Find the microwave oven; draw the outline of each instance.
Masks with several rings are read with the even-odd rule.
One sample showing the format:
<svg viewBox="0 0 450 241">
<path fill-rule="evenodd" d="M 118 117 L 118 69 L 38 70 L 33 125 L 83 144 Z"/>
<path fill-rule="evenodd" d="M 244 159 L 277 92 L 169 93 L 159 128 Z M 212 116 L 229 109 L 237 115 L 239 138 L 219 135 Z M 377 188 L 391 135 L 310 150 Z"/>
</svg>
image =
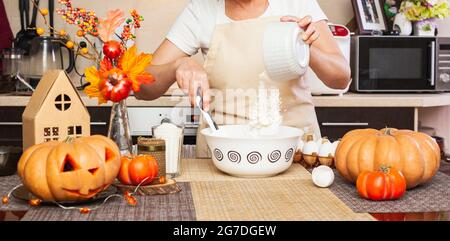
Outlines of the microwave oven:
<svg viewBox="0 0 450 241">
<path fill-rule="evenodd" d="M 352 41 L 351 62 L 353 79 L 352 90 L 358 92 L 439 92 L 450 91 L 450 38 L 441 37 L 391 36 L 353 36 Z"/>
</svg>

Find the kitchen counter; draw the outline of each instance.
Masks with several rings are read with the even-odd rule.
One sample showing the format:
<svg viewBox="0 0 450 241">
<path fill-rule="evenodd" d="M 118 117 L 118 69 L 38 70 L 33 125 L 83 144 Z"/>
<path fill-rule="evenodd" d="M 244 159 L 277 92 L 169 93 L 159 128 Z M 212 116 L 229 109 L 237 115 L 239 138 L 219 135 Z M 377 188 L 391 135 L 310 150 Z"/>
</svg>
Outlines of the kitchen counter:
<svg viewBox="0 0 450 241">
<path fill-rule="evenodd" d="M 188 99 L 186 97 L 178 95 L 172 96 L 163 96 L 156 100 L 150 101 L 146 101 L 138 100 L 133 96 L 127 99 L 128 106 L 151 107 L 168 107 L 179 106 L 183 107 L 190 106 Z M 0 106 L 11 106 L 22 107 L 26 106 L 31 96 L 22 96 L 7 94 L 0 94 Z M 105 104 L 99 105 L 96 99 L 92 98 L 92 99 L 85 95 L 84 93 L 80 92 L 81 99 L 87 107 L 94 107 L 98 106 L 103 107 L 107 107 L 111 106 L 111 102 Z"/>
<path fill-rule="evenodd" d="M 446 106 L 450 105 L 450 93 L 409 94 L 364 94 L 348 93 L 341 96 L 314 96 L 313 101 L 316 107 L 412 107 L 417 108 Z M 181 96 L 179 91 L 169 91 L 174 95 L 166 95 L 154 101 L 144 101 L 131 97 L 127 99 L 128 106 L 141 107 L 170 107 L 174 106 L 185 107 L 191 106 L 189 100 L 186 96 Z M 29 100 L 30 96 L 19 96 L 7 94 L 0 94 L 0 106 L 26 106 Z M 89 99 L 84 93 L 80 92 L 81 98 L 87 107 L 98 106 L 96 99 Z M 110 103 L 100 106 L 110 106 Z"/>
<path fill-rule="evenodd" d="M 348 93 L 341 96 L 314 96 L 313 100 L 315 107 L 416 107 L 420 108 L 425 107 L 433 107 L 446 106 L 450 105 L 450 93 L 439 93 L 417 94 L 370 94 Z"/>
</svg>

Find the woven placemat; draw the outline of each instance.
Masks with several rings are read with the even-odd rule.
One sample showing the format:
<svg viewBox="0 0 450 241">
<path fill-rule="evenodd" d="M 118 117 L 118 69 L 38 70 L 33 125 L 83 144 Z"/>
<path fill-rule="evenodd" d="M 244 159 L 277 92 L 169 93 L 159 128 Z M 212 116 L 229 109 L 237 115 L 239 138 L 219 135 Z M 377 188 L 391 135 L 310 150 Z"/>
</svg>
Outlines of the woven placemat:
<svg viewBox="0 0 450 241">
<path fill-rule="evenodd" d="M 433 212 L 450 211 L 450 176 L 439 172 L 437 174 L 430 183 L 422 185 L 406 192 L 405 196 L 398 200 L 392 201 L 371 201 L 360 198 L 354 185 L 346 181 L 335 171 L 335 179 L 334 183 L 329 189 L 341 200 L 355 212 L 360 213 L 402 213 L 425 212 Z"/>
<path fill-rule="evenodd" d="M 20 179 L 17 175 L 14 175 L 10 176 L 6 176 L 0 177 L 0 197 L 7 195 L 8 192 L 16 186 L 20 184 Z M 29 209 L 30 208 L 28 204 L 24 202 L 17 201 L 16 202 L 12 196 L 10 202 L 6 205 L 2 205 L 0 202 L 0 211 L 25 211 Z"/>
<path fill-rule="evenodd" d="M 196 219 L 194 204 L 189 183 L 178 183 L 182 190 L 181 192 L 175 194 L 165 195 L 141 196 L 137 196 L 138 206 L 134 207 L 130 206 L 121 198 L 115 198 L 110 200 L 102 207 L 88 214 L 82 214 L 77 210 L 66 210 L 56 207 L 43 206 L 30 209 L 23 218 L 22 221 L 111 221 L 195 221 Z"/>
<path fill-rule="evenodd" d="M 182 182 L 207 181 L 230 181 L 253 180 L 258 180 L 258 178 L 254 179 L 250 179 L 244 178 L 234 177 L 222 172 L 215 167 L 211 159 L 183 159 L 182 162 L 182 172 L 180 176 L 176 178 L 177 181 Z M 310 180 L 310 173 L 300 165 L 294 163 L 289 169 L 282 173 L 273 177 L 265 178 L 263 179 L 272 180 L 285 180 L 289 179 L 302 180 Z"/>
<path fill-rule="evenodd" d="M 349 208 L 327 189 L 322 189 L 315 187 L 309 180 L 280 180 L 260 179 L 258 180 L 228 181 L 200 182 L 192 182 L 191 187 L 196 211 L 197 219 L 205 221 L 211 220 L 230 221 L 253 220 L 253 221 L 266 220 L 374 220 L 369 214 L 358 214 L 353 212 Z"/>
</svg>

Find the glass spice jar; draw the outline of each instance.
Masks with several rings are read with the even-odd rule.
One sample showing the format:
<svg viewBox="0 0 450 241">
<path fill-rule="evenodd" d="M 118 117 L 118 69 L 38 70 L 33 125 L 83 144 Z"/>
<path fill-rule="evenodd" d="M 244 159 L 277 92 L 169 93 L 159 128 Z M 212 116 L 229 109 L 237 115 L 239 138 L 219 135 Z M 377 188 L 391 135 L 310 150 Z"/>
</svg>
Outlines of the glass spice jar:
<svg viewBox="0 0 450 241">
<path fill-rule="evenodd" d="M 166 149 L 165 140 L 162 139 L 152 138 L 139 137 L 137 141 L 137 147 L 138 155 L 151 155 L 155 157 L 157 161 L 158 165 L 158 175 L 151 184 L 164 184 L 166 181 Z"/>
</svg>

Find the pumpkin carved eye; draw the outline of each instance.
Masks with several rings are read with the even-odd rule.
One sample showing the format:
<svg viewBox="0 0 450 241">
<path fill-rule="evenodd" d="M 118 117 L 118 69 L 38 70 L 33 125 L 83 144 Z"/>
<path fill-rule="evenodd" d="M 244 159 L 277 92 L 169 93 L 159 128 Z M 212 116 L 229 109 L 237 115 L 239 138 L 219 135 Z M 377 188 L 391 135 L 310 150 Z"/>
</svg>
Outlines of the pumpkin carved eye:
<svg viewBox="0 0 450 241">
<path fill-rule="evenodd" d="M 92 168 L 88 170 L 92 175 L 95 175 L 99 169 L 100 168 Z"/>
<path fill-rule="evenodd" d="M 114 152 L 110 149 L 109 148 L 105 148 L 105 162 L 107 162 L 115 159 L 116 157 Z"/>
<path fill-rule="evenodd" d="M 62 167 L 62 172 L 67 172 L 74 171 L 80 169 L 80 168 L 69 154 L 67 154 L 64 160 Z"/>
</svg>

